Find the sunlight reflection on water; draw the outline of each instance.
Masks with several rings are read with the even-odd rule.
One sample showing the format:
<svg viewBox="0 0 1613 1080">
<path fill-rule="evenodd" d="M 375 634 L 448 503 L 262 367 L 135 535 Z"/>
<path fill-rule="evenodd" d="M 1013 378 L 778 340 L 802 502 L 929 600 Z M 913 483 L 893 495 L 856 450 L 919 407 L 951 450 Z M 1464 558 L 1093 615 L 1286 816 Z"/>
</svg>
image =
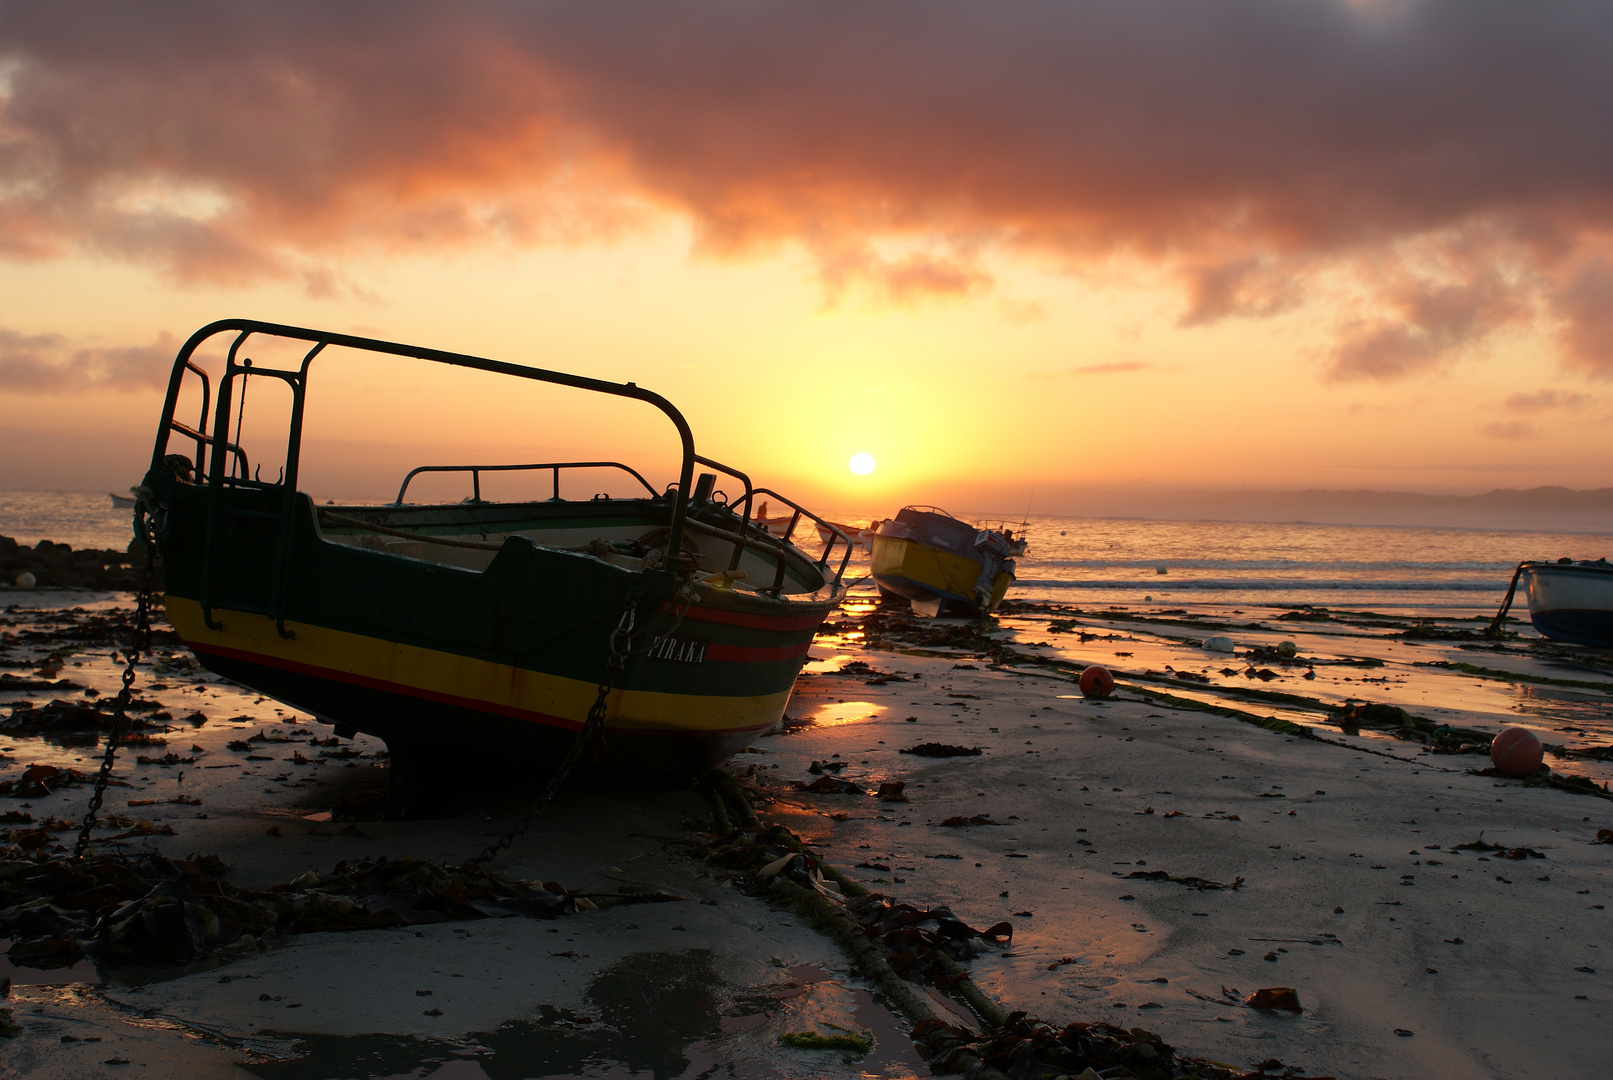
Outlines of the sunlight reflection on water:
<svg viewBox="0 0 1613 1080">
<path fill-rule="evenodd" d="M 812 718 L 816 725 L 826 727 L 840 726 L 864 722 L 875 719 L 879 714 L 887 710 L 886 706 L 864 701 L 852 701 L 830 703 L 819 706 Z"/>
</svg>

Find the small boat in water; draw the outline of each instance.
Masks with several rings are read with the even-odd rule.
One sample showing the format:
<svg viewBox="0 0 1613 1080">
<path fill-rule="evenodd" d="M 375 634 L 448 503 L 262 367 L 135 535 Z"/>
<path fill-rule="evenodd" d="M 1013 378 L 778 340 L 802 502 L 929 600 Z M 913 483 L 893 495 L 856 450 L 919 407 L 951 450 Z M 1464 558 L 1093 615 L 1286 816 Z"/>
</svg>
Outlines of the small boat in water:
<svg viewBox="0 0 1613 1080">
<path fill-rule="evenodd" d="M 829 544 L 833 535 L 838 534 L 848 539 L 853 548 L 867 547 L 873 526 L 865 528 L 845 523 L 819 519 L 816 525 L 816 530 L 822 543 Z M 762 501 L 753 522 L 774 536 L 783 536 L 794 531 L 800 524 L 799 515 L 789 514 L 768 516 L 768 502 Z"/>
<path fill-rule="evenodd" d="M 980 528 L 935 507 L 907 506 L 893 518 L 879 523 L 871 538 L 871 574 L 882 595 L 908 598 L 916 614 L 933 617 L 948 613 L 972 616 L 987 615 L 997 607 L 1014 578 L 1013 555 L 1024 553 L 1025 543 L 1008 529 Z"/>
<path fill-rule="evenodd" d="M 599 700 L 605 703 L 603 765 L 661 772 L 690 772 L 716 764 L 777 724 L 817 628 L 841 600 L 849 540 L 836 532 L 816 555 L 755 525 L 751 501 L 764 495 L 814 525 L 823 519 L 733 469 L 698 454 L 685 418 L 665 399 L 640 387 L 374 339 L 247 320 L 225 320 L 197 330 L 176 357 L 137 516 L 148 515 L 162 559 L 169 622 L 206 668 L 330 723 L 340 736 L 362 731 L 385 740 L 396 764 L 405 766 L 524 750 L 560 757 Z M 682 447 L 677 480 L 660 491 L 633 468 L 613 461 L 421 466 L 408 474 L 391 504 L 317 505 L 298 485 L 305 397 L 315 359 L 341 354 L 449 365 L 635 400 L 664 414 Z M 263 445 L 286 463 L 276 479 L 262 479 L 230 432 L 247 384 L 290 387 L 289 423 Z M 610 470 L 642 491 L 630 497 L 562 498 L 561 477 L 585 469 Z M 515 502 L 484 501 L 481 487 L 490 475 L 536 472 L 553 497 Z M 411 481 L 421 473 L 458 474 L 473 492 L 464 502 L 406 502 Z M 301 363 L 254 363 L 243 350 L 294 347 Z M 716 473 L 730 476 L 744 493 L 731 504 L 716 489 Z M 221 364 L 197 360 L 197 349 L 222 334 Z M 196 427 L 175 415 L 181 398 L 202 403 Z"/>
<path fill-rule="evenodd" d="M 132 509 L 136 506 L 138 489 L 131 486 L 129 495 L 123 496 L 113 493 L 109 494 L 112 509 Z"/>
<path fill-rule="evenodd" d="M 827 521 L 816 526 L 821 542 L 828 543 L 827 537 L 833 532 L 838 532 L 848 537 L 853 547 L 868 548 L 877 522 L 867 527 L 863 527 L 841 522 Z"/>
<path fill-rule="evenodd" d="M 1577 561 L 1565 558 L 1554 561 L 1525 561 L 1516 569 L 1504 603 L 1490 627 L 1491 634 L 1497 634 L 1521 580 L 1524 585 L 1532 623 L 1543 636 L 1555 640 L 1592 647 L 1613 648 L 1613 566 L 1605 558 L 1594 561 Z"/>
</svg>

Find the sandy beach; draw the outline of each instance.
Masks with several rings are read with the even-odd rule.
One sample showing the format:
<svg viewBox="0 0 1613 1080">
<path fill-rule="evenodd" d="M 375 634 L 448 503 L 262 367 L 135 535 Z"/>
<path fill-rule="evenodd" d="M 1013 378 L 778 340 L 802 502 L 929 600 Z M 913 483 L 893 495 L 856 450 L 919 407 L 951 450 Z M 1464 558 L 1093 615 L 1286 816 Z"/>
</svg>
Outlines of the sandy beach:
<svg viewBox="0 0 1613 1080">
<path fill-rule="evenodd" d="M 1170 675 L 1257 666 L 1198 648 L 1199 616 L 1087 616 L 1022 604 L 981 632 L 955 619 L 920 625 L 864 599 L 821 635 L 782 728 L 730 762 L 763 820 L 785 825 L 826 862 L 870 889 L 922 907 L 947 905 L 972 928 L 1010 921 L 1013 941 L 969 961 L 973 980 L 1000 1004 L 1055 1025 L 1092 1021 L 1147 1029 L 1185 1055 L 1274 1075 L 1520 1077 L 1595 1075 L 1609 1054 L 1611 845 L 1593 842 L 1613 818 L 1607 798 L 1473 773 L 1488 760 L 1370 731 L 1348 734 L 1290 701 L 1281 712 L 1222 696 L 1206 712 L 1207 681 Z M 551 920 L 505 918 L 277 938 L 267 949 L 178 969 L 12 969 L 11 1009 L 25 1033 L 3 1045 L 6 1076 L 79 1077 L 141 1066 L 174 1075 L 341 1076 L 918 1076 L 929 1072 L 899 1020 L 830 940 L 697 855 L 714 831 L 709 803 L 691 787 L 644 788 L 603 779 L 571 784 L 498 865 L 515 877 L 585 891 L 659 890 L 680 901 L 604 907 Z M 385 788 L 384 747 L 364 737 L 316 752 L 329 729 L 197 670 L 175 651 L 136 686 L 175 718 L 165 748 L 194 764 L 140 764 L 124 749 L 106 808 L 174 832 L 122 841 L 176 858 L 214 852 L 234 866 L 231 883 L 259 889 L 366 856 L 458 862 L 521 814 L 516 792 L 470 793 L 439 821 L 328 821 Z M 1449 668 L 1465 640 L 1367 642 L 1347 623 L 1277 621 L 1274 613 L 1225 613 L 1241 650 L 1295 640 L 1301 662 L 1268 679 L 1219 677 L 1230 686 L 1360 697 L 1363 676 L 1377 699 L 1432 695 L 1417 714 L 1494 729 L 1506 716 L 1485 706 L 1502 684 Z M 9 658 L 126 600 L 126 596 L 38 592 L 6 595 Z M 10 703 L 114 693 L 119 670 L 103 647 L 62 656 L 73 689 L 5 693 Z M 90 770 L 97 750 L 13 732 L 2 742 L 10 778 L 34 763 Z M 871 1032 L 870 1054 L 780 1047 L 783 1032 Z M 89 789 L 71 786 L 3 808 L 77 821 Z M 1082 699 L 1067 670 L 1091 661 L 1113 664 L 1122 685 L 1107 701 Z M 1275 986 L 1295 989 L 1302 1013 L 1249 1008 L 1247 996 Z M 1558 769 L 1605 783 L 1599 760 L 1547 758 Z M 937 1013 L 978 1027 L 965 1008 L 928 986 Z M 926 743 L 981 751 L 943 759 L 902 752 Z M 856 785 L 863 794 L 802 791 L 825 775 Z M 1371 653 L 1390 662 L 1371 671 L 1335 660 Z M 908 801 L 882 802 L 871 793 L 898 780 Z M 1481 667 L 1541 670 L 1499 653 Z"/>
</svg>

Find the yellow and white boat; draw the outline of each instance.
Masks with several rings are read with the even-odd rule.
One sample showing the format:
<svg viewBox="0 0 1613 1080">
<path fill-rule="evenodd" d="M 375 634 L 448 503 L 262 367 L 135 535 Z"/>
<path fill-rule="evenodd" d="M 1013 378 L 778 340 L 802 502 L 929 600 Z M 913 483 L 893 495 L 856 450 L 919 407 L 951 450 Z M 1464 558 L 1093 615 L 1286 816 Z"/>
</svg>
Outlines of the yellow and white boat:
<svg viewBox="0 0 1613 1080">
<path fill-rule="evenodd" d="M 915 613 L 931 618 L 947 613 L 977 616 L 988 614 L 997 607 L 1015 576 L 1011 555 L 1024 553 L 1024 540 L 1006 529 L 978 528 L 936 507 L 908 506 L 878 526 L 871 538 L 872 575 L 882 595 L 908 598 Z"/>
</svg>

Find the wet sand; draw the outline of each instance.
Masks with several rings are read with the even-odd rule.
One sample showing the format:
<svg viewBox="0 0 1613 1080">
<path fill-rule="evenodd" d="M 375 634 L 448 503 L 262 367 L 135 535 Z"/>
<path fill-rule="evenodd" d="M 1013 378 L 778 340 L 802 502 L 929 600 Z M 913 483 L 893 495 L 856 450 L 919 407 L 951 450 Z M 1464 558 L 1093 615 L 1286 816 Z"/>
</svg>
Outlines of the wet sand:
<svg viewBox="0 0 1613 1080">
<path fill-rule="evenodd" d="M 1607 719 L 1600 690 L 1480 677 L 1427 663 L 1466 662 L 1463 641 L 1366 640 L 1383 629 L 1273 621 L 1274 613 L 1219 613 L 1241 648 L 1291 639 L 1313 661 L 1370 655 L 1385 667 L 1316 663 L 1262 680 L 1218 673 L 1256 665 L 1198 649 L 1196 619 L 1146 621 L 1021 609 L 990 640 L 1024 655 L 1113 664 L 1138 676 L 1104 703 L 1086 702 L 1057 667 L 870 630 L 866 601 L 820 642 L 788 712 L 796 721 L 730 763 L 767 799 L 757 809 L 812 842 L 824 859 L 874 889 L 917 904 L 947 904 L 973 926 L 1012 921 L 1013 945 L 972 960 L 973 978 L 1002 1003 L 1055 1023 L 1098 1021 L 1152 1029 L 1183 1051 L 1244 1068 L 1274 1058 L 1314 1076 L 1593 1076 L 1613 1048 L 1607 904 L 1613 846 L 1590 842 L 1613 821 L 1613 804 L 1599 798 L 1468 773 L 1482 757 L 1428 753 L 1424 744 L 1337 730 L 1322 711 L 1288 703 L 1282 713 L 1325 734 L 1331 744 L 1253 725 L 1278 710 L 1242 701 L 1243 718 L 1163 705 L 1139 690 L 1206 698 L 1213 684 L 1166 675 L 1166 665 L 1229 685 L 1402 704 L 1418 714 L 1490 729 L 1527 718 L 1528 689 L 1571 693 L 1579 734 L 1541 727 L 1548 741 L 1600 746 Z M 179 1075 L 339 1076 L 656 1075 L 926 1075 L 914 1049 L 831 943 L 690 855 L 710 817 L 697 792 L 571 786 L 501 865 L 515 876 L 604 892 L 629 883 L 686 896 L 686 902 L 600 909 L 553 921 L 502 919 L 288 938 L 269 950 L 188 973 L 11 972 L 14 979 L 79 980 L 66 986 L 15 985 L 10 1006 L 28 1033 L 2 1047 L 9 1075 L 105 1075 L 112 1057 Z M 125 749 L 108 809 L 176 830 L 132 841 L 175 856 L 215 851 L 237 866 L 230 880 L 259 888 L 366 854 L 461 860 L 519 813 L 520 798 L 487 798 L 446 820 L 339 823 L 306 820 L 383 781 L 379 744 L 361 737 L 349 745 L 360 757 L 320 757 L 306 741 L 329 730 L 189 669 L 180 661 L 140 681 L 176 718 L 200 709 L 207 722 L 170 731 L 167 749 L 198 758 L 194 765 L 137 765 Z M 834 1026 L 876 1033 L 869 1057 L 780 1048 L 779 1033 Z M 869 790 L 902 779 L 909 803 L 797 791 L 814 760 L 845 764 L 838 775 Z M 3 739 L 9 777 L 35 761 L 89 768 L 97 751 L 15 736 Z M 62 675 L 110 694 L 118 671 L 104 651 L 68 657 Z M 1475 666 L 1598 681 L 1521 649 Z M 1276 985 L 1297 989 L 1302 1015 L 1244 1008 L 1243 996 Z M 66 787 L 26 811 L 77 819 L 89 789 Z M 927 741 L 982 748 L 979 756 L 934 759 L 899 753 Z M 38 593 L 5 599 L 47 608 L 96 598 Z M 1555 766 L 1605 781 L 1597 760 L 1547 758 Z M 1162 872 L 1238 888 L 1202 889 L 1145 876 Z M 1540 857 L 1454 848 L 1479 838 Z M 184 794 L 202 804 L 127 805 Z M 73 695 L 34 691 L 0 695 L 9 700 Z M 943 827 L 947 818 L 987 818 L 989 824 Z M 12 611 L 13 634 L 38 620 Z M 262 731 L 251 752 L 227 746 Z"/>
</svg>

